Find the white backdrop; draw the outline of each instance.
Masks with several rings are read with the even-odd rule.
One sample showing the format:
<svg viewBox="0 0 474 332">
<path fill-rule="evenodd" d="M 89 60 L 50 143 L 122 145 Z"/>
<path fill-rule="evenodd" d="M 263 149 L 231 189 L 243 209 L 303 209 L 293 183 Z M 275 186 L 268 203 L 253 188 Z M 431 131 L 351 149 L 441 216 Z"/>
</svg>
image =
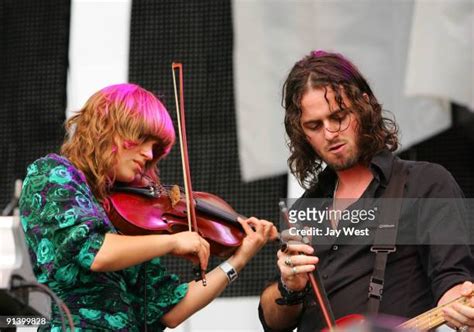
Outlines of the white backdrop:
<svg viewBox="0 0 474 332">
<path fill-rule="evenodd" d="M 71 11 L 69 55 L 69 67 L 67 89 L 67 116 L 80 109 L 91 95 L 98 90 L 108 85 L 127 82 L 128 77 L 129 42 L 131 14 L 131 0 L 71 0 Z"/>
<path fill-rule="evenodd" d="M 284 140 L 283 129 L 283 110 L 280 104 L 282 83 L 294 63 L 312 50 L 321 49 L 342 53 L 354 62 L 366 77 L 384 108 L 393 112 L 400 126 L 402 147 L 407 148 L 428 138 L 448 128 L 451 124 L 447 100 L 453 100 L 461 104 L 473 107 L 473 4 L 473 0 L 353 0 L 300 0 L 296 1 L 274 0 L 235 0 L 234 4 L 235 54 L 235 78 L 241 171 L 245 181 L 285 173 L 288 153 Z"/>
</svg>

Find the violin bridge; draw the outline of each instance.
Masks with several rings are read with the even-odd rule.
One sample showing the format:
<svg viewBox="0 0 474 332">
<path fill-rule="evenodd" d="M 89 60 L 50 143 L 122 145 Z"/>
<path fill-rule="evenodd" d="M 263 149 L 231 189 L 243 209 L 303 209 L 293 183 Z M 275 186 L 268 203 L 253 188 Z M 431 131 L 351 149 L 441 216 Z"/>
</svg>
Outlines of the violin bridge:
<svg viewBox="0 0 474 332">
<path fill-rule="evenodd" d="M 181 197 L 180 189 L 178 185 L 173 185 L 170 190 L 169 195 L 171 202 L 172 207 L 174 208 L 176 204 L 180 201 Z"/>
</svg>

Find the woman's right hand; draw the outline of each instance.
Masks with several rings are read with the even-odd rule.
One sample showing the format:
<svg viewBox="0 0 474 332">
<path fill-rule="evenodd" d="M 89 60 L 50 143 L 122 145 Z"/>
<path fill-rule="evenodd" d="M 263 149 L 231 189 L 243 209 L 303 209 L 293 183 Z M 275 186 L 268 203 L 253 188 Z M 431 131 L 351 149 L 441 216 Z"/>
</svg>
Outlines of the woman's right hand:
<svg viewBox="0 0 474 332">
<path fill-rule="evenodd" d="M 283 282 L 288 289 L 295 292 L 303 290 L 305 288 L 308 281 L 308 277 L 307 273 L 315 270 L 315 265 L 320 260 L 315 256 L 311 256 L 314 252 L 314 248 L 299 241 L 292 240 L 287 243 L 285 251 L 279 250 L 277 254 L 278 259 L 277 263 L 280 273 Z M 282 232 L 282 238 L 286 235 Z"/>
<path fill-rule="evenodd" d="M 202 270 L 206 270 L 208 264 L 210 253 L 210 246 L 208 242 L 197 233 L 189 231 L 184 231 L 186 232 L 181 232 L 170 235 L 173 239 L 173 246 L 170 252 L 173 255 L 183 257 L 191 261 L 195 264 L 199 263 Z"/>
</svg>

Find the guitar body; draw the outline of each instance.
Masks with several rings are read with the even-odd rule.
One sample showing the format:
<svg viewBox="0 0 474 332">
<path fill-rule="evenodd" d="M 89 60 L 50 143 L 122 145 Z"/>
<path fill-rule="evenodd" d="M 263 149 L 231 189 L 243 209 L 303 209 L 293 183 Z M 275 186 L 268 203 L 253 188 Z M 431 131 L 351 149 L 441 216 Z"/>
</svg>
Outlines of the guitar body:
<svg viewBox="0 0 474 332">
<path fill-rule="evenodd" d="M 366 320 L 364 316 L 357 314 L 351 314 L 336 320 L 336 325 L 335 329 L 332 329 L 326 328 L 321 331 L 325 332 L 329 332 L 332 330 L 343 331 L 347 330 L 354 331 L 354 328 L 361 326 L 366 322 Z"/>
</svg>

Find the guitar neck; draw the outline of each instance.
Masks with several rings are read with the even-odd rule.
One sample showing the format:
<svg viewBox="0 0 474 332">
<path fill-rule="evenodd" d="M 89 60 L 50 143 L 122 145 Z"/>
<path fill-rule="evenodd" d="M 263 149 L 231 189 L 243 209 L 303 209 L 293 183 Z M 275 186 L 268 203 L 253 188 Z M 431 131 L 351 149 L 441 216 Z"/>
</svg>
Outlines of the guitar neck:
<svg viewBox="0 0 474 332">
<path fill-rule="evenodd" d="M 468 305 L 468 298 L 462 296 L 451 301 L 439 307 L 434 308 L 420 315 L 413 318 L 398 326 L 396 328 L 404 329 L 408 329 L 426 331 L 438 327 L 446 322 L 443 315 L 442 309 L 455 303 L 459 303 Z"/>
</svg>

